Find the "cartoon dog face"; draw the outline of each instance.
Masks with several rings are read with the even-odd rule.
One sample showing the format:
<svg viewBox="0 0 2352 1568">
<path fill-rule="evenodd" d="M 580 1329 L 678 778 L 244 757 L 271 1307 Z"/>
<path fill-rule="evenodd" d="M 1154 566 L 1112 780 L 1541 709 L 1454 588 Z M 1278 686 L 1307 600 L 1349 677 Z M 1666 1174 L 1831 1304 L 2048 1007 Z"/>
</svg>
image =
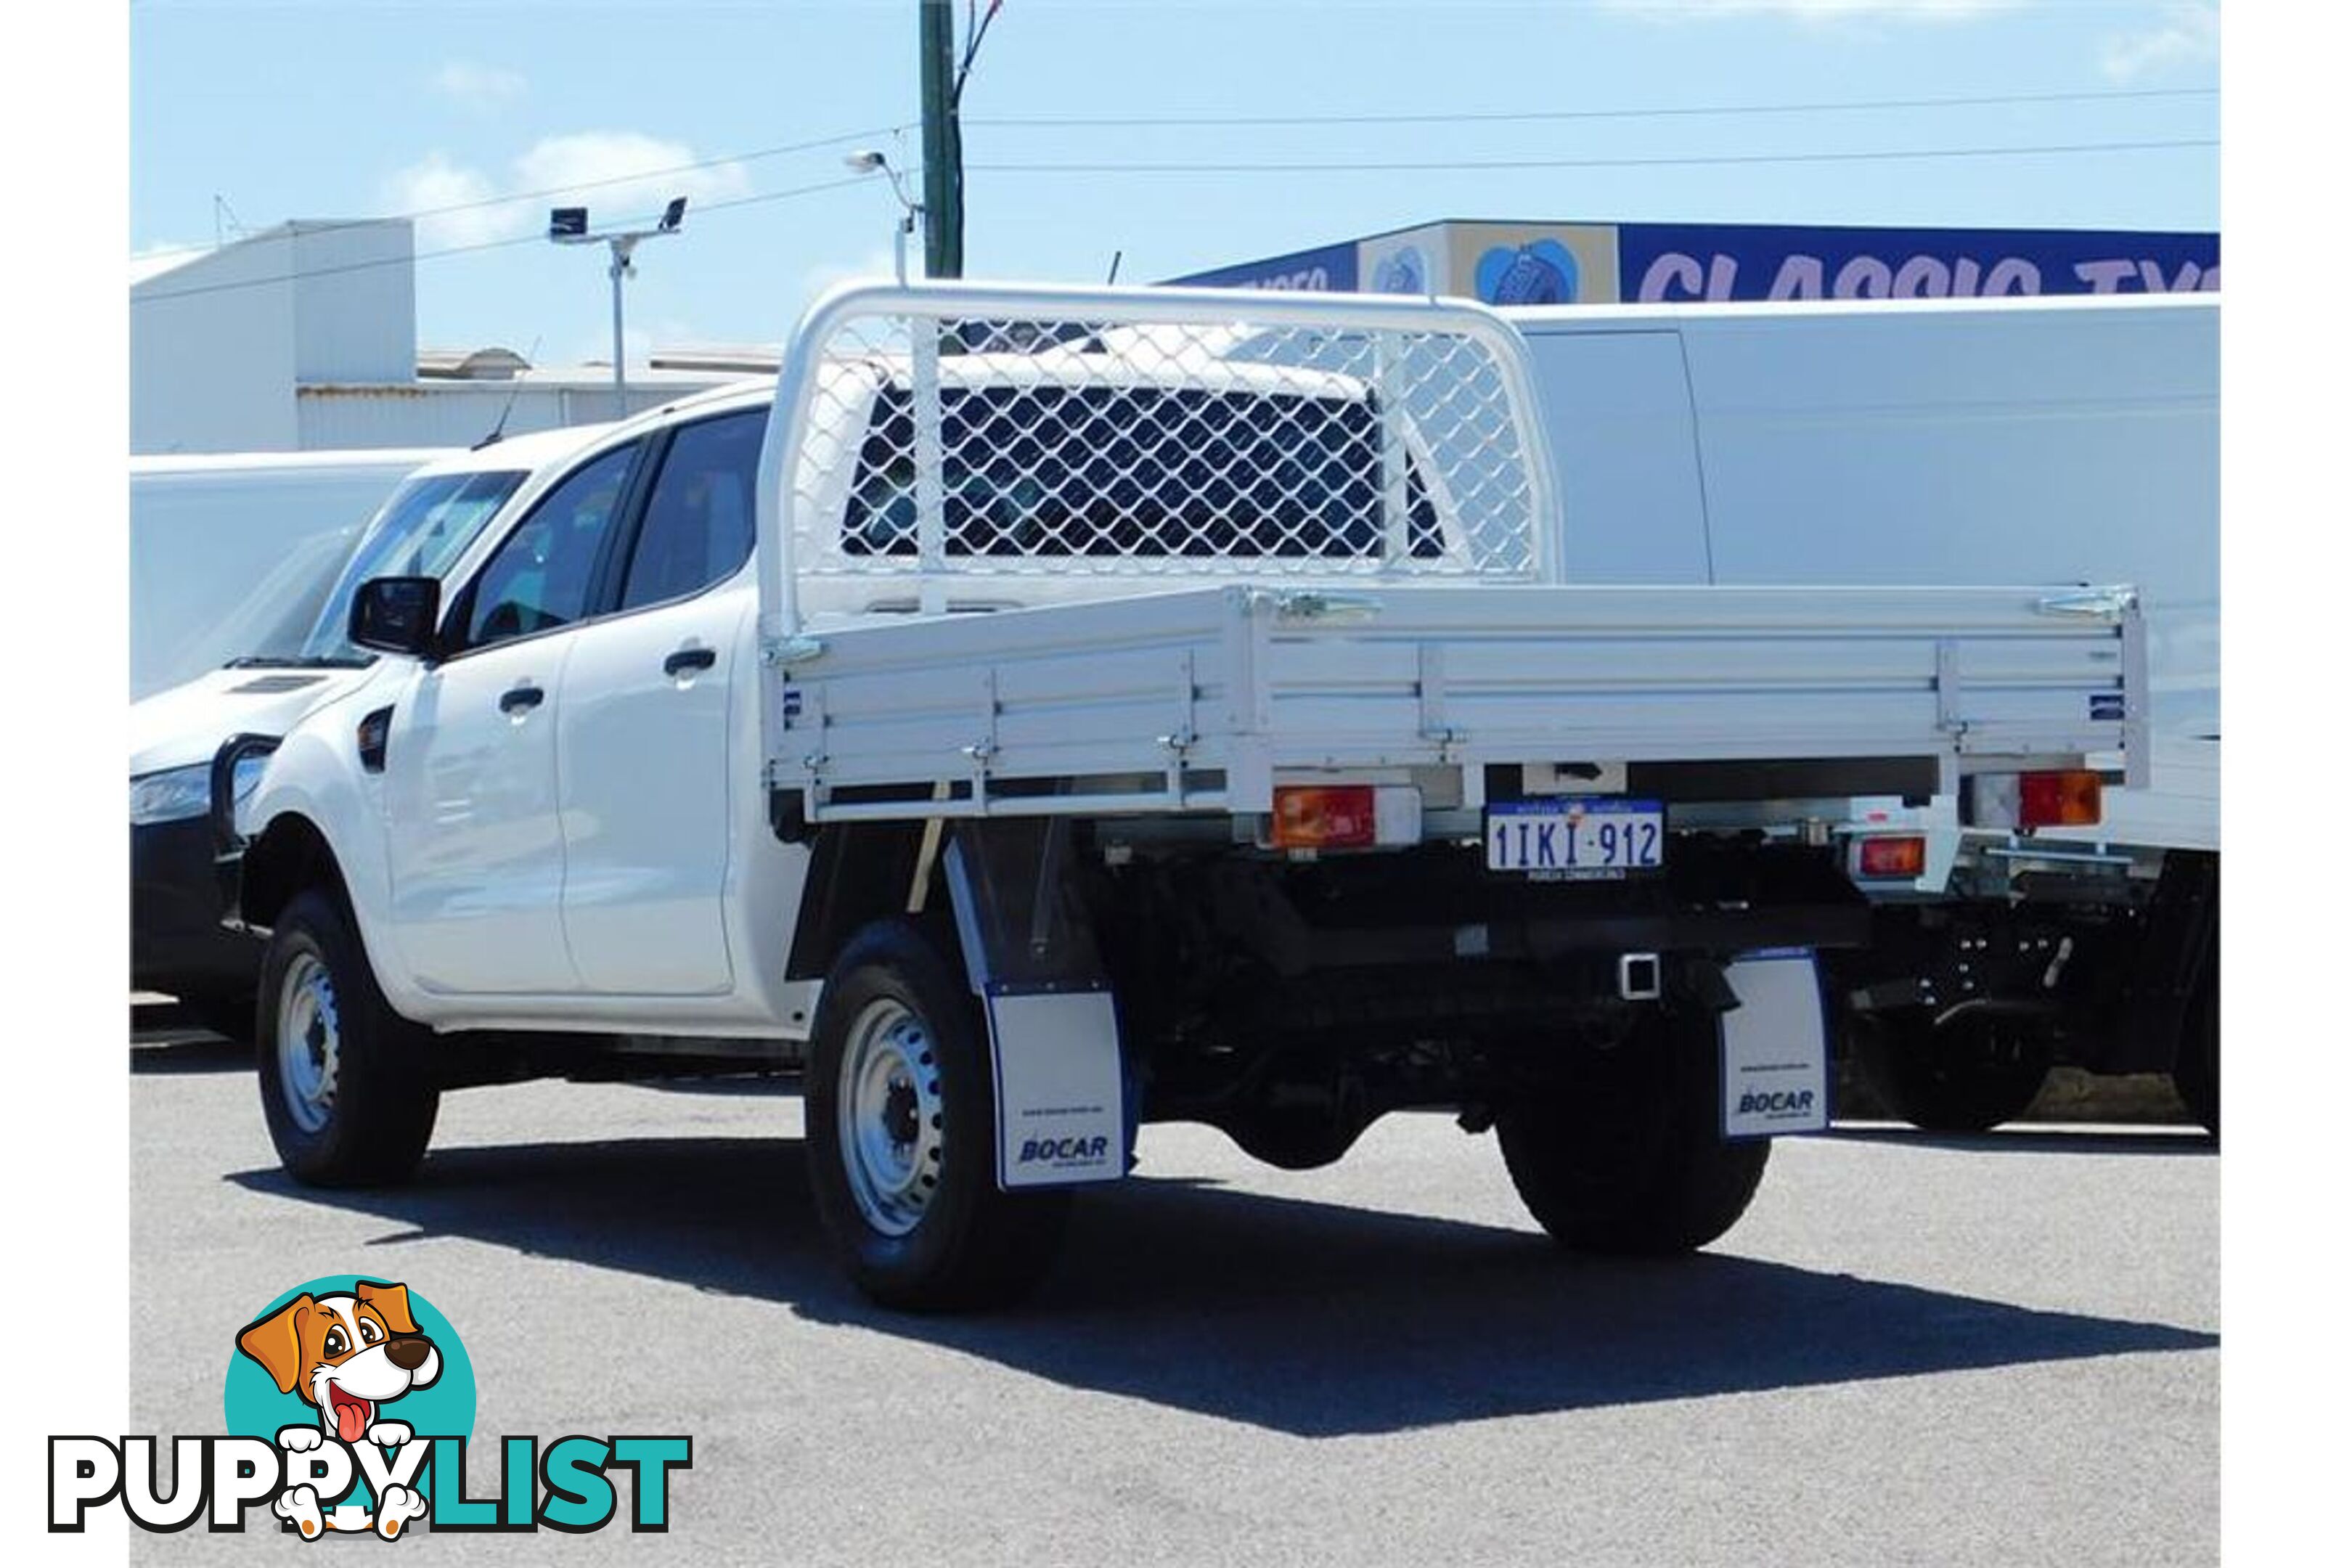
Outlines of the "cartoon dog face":
<svg viewBox="0 0 2352 1568">
<path fill-rule="evenodd" d="M 381 1405 L 438 1378 L 442 1361 L 431 1341 L 416 1330 L 404 1284 L 358 1281 L 352 1294 L 302 1295 L 241 1331 L 238 1347 L 270 1373 L 280 1393 L 297 1392 L 318 1410 L 323 1431 L 348 1444 L 358 1442 L 375 1425 Z"/>
</svg>

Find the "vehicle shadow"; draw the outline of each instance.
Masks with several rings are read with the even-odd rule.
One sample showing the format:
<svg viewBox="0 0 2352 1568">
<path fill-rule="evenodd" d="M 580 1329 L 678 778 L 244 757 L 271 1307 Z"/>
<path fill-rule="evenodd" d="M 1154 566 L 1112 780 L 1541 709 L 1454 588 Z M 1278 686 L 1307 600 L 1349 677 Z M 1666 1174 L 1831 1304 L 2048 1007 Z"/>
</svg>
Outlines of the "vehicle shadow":
<svg viewBox="0 0 2352 1568">
<path fill-rule="evenodd" d="M 214 1073 L 252 1070 L 254 1064 L 254 1047 L 208 1033 L 192 1031 L 184 1037 L 179 1036 L 134 1039 L 129 1049 L 129 1070 L 132 1075 Z"/>
<path fill-rule="evenodd" d="M 1270 1197 L 1202 1183 L 1144 1178 L 1084 1196 L 1057 1270 L 1024 1308 L 975 1318 L 929 1318 L 882 1311 L 853 1293 L 830 1263 L 816 1228 L 797 1139 L 626 1140 L 435 1152 L 411 1186 L 367 1193 L 296 1188 L 276 1169 L 230 1175 L 247 1189 L 378 1215 L 410 1227 L 374 1245 L 456 1236 L 779 1303 L 814 1321 L 849 1323 L 968 1352 L 1040 1377 L 1307 1436 L 1381 1433 L 1492 1417 L 2127 1353 L 2211 1349 L 2219 1336 L 2174 1326 L 2057 1312 L 1717 1254 L 1651 1263 L 1564 1260 L 1540 1234 Z"/>
<path fill-rule="evenodd" d="M 2217 1156 L 2219 1145 L 2200 1129 L 2117 1126 L 2015 1124 L 1979 1133 L 1937 1133 L 1897 1124 L 1860 1126 L 1840 1123 L 1825 1133 L 1811 1135 L 1836 1141 L 1982 1153 L 2058 1153 L 2111 1155 Z"/>
</svg>

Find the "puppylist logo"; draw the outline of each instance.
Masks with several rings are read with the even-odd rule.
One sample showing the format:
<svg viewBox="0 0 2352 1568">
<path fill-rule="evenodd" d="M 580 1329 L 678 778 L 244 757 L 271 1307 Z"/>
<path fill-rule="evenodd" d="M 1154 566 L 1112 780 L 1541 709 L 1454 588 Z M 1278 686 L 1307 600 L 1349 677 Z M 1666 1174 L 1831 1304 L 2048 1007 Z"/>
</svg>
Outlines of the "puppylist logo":
<svg viewBox="0 0 2352 1568">
<path fill-rule="evenodd" d="M 470 1360 L 448 1320 L 404 1284 L 345 1276 L 313 1280 L 284 1294 L 235 1334 L 224 1386 L 225 1435 L 171 1438 L 173 1490 L 161 1494 L 156 1436 L 52 1436 L 49 1445 L 50 1531 L 81 1531 L 89 1510 L 118 1501 L 139 1527 L 156 1533 L 184 1531 L 203 1517 L 211 1532 L 243 1531 L 250 1510 L 265 1509 L 281 1530 L 315 1542 L 334 1534 L 396 1540 L 421 1520 L 436 1531 L 591 1531 L 611 1524 L 621 1507 L 612 1471 L 630 1472 L 633 1531 L 667 1531 L 670 1471 L 692 1468 L 692 1439 L 687 1436 L 564 1436 L 542 1447 L 534 1436 L 504 1438 L 499 1496 L 469 1498 L 464 1486 L 466 1445 L 472 1435 L 477 1394 Z"/>
</svg>

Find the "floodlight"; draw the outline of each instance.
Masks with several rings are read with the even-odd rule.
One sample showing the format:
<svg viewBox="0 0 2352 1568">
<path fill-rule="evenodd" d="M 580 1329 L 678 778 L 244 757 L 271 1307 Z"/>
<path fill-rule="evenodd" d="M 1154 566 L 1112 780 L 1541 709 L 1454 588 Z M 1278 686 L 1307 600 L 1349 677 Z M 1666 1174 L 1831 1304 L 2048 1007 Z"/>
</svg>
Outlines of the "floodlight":
<svg viewBox="0 0 2352 1568">
<path fill-rule="evenodd" d="M 614 395 L 615 418 L 627 412 L 623 281 L 634 274 L 633 253 L 643 239 L 677 234 L 687 207 L 687 197 L 669 199 L 655 228 L 594 232 L 589 230 L 587 208 L 582 206 L 551 208 L 548 238 L 560 246 L 605 242 L 610 257 L 608 274 L 612 287 Z"/>
</svg>

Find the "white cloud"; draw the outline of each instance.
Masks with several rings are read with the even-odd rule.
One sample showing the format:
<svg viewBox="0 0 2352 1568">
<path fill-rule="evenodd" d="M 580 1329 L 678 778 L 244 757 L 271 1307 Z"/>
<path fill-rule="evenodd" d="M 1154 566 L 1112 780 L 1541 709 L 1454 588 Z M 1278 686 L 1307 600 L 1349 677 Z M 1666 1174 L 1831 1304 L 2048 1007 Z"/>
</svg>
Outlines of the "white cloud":
<svg viewBox="0 0 2352 1568">
<path fill-rule="evenodd" d="M 543 231 L 550 205 L 587 205 L 593 223 L 653 216 L 674 195 L 705 203 L 749 195 L 752 185 L 748 169 L 738 162 L 704 163 L 689 145 L 635 132 L 595 132 L 544 138 L 515 158 L 502 179 L 435 152 L 394 174 L 383 185 L 383 204 L 391 212 L 417 215 L 420 249 L 477 244 Z"/>
<path fill-rule="evenodd" d="M 637 133 L 595 132 L 542 139 L 515 162 L 519 189 L 546 190 L 617 216 L 656 214 L 668 199 L 680 195 L 706 203 L 750 194 L 751 175 L 742 163 L 728 162 L 688 167 L 701 163 L 690 146 Z"/>
<path fill-rule="evenodd" d="M 1606 0 L 1612 8 L 1653 14 L 1661 17 L 1688 18 L 1753 15 L 1780 15 L 1809 23 L 1865 16 L 1906 21 L 1957 21 L 2018 8 L 2025 0 Z"/>
<path fill-rule="evenodd" d="M 434 90 L 468 108 L 486 111 L 499 109 L 521 98 L 529 89 L 526 79 L 519 72 L 460 58 L 445 63 L 430 79 Z"/>
<path fill-rule="evenodd" d="M 479 171 L 456 163 L 437 150 L 421 161 L 395 173 L 384 185 L 387 209 L 396 214 L 422 214 L 418 221 L 420 244 L 433 247 L 482 243 L 517 232 L 515 213 L 508 206 L 486 205 L 499 194 L 493 182 Z"/>
<path fill-rule="evenodd" d="M 2220 16 L 2217 4 L 2179 4 L 2167 6 L 2161 23 L 2137 33 L 2109 37 L 2101 47 L 2100 68 L 2110 79 L 2128 82 L 2177 66 L 2207 64 L 2218 59 L 2220 47 Z"/>
</svg>

